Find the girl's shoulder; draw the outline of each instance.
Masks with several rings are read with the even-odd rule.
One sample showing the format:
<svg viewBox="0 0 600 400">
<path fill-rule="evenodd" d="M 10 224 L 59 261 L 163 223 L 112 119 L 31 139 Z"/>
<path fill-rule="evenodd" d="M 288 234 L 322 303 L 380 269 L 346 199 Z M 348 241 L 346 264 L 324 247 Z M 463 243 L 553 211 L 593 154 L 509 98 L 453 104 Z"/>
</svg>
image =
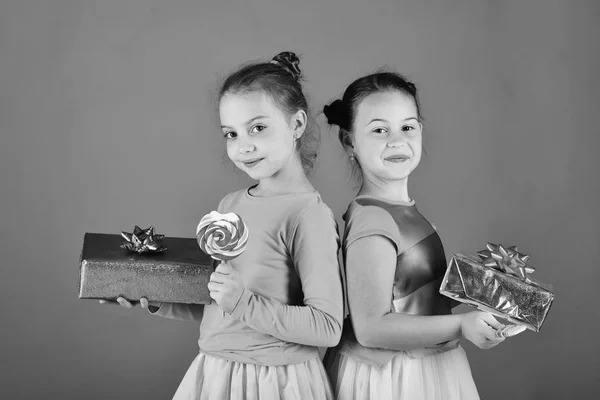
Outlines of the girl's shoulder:
<svg viewBox="0 0 600 400">
<path fill-rule="evenodd" d="M 231 192 L 224 196 L 219 203 L 217 211 L 221 213 L 227 212 L 227 210 L 231 208 L 232 204 L 237 203 L 244 195 L 247 191 L 247 188 L 243 189 Z"/>
<path fill-rule="evenodd" d="M 339 248 L 339 232 L 338 225 L 333 212 L 327 204 L 322 199 L 317 191 L 306 195 L 302 202 L 297 203 L 287 211 L 288 215 L 287 218 L 286 241 L 289 249 L 298 248 L 294 245 L 300 244 L 300 248 L 307 248 L 304 243 L 308 243 L 312 246 L 316 245 L 334 249 L 336 253 Z"/>
<path fill-rule="evenodd" d="M 401 233 L 397 223 L 392 214 L 393 210 L 389 209 L 382 204 L 363 199 L 354 199 L 350 204 L 346 212 L 343 216 L 345 223 L 344 247 L 347 247 L 355 241 L 361 238 L 369 236 L 378 235 L 386 237 L 393 243 L 398 251 L 401 240 Z"/>
<path fill-rule="evenodd" d="M 396 214 L 404 208 L 414 206 L 414 203 L 408 204 L 392 204 L 370 196 L 356 196 L 349 205 L 343 217 L 347 225 L 355 222 L 368 223 L 371 225 L 397 225 L 396 219 Z"/>
<path fill-rule="evenodd" d="M 303 194 L 287 204 L 287 211 L 291 219 L 295 221 L 296 226 L 301 223 L 308 224 L 313 224 L 318 223 L 319 225 L 330 220 L 335 223 L 335 217 L 332 210 L 330 208 L 323 200 L 317 191 Z"/>
<path fill-rule="evenodd" d="M 274 218 L 284 225 L 297 225 L 300 221 L 308 219 L 315 220 L 315 215 L 329 217 L 335 221 L 334 214 L 327 204 L 323 201 L 320 194 L 316 191 L 281 195 L 266 197 L 255 197 L 248 192 L 251 187 L 232 192 L 226 195 L 219 204 L 218 211 L 222 213 L 238 209 L 242 209 L 246 212 L 253 212 L 260 213 L 262 217 L 267 219 Z"/>
<path fill-rule="evenodd" d="M 346 224 L 346 236 L 349 240 L 375 234 L 379 234 L 387 237 L 395 244 L 398 254 L 401 254 L 415 244 L 432 234 L 436 231 L 432 224 L 420 213 L 413 200 L 409 203 L 395 202 L 390 202 L 366 196 L 361 196 L 354 199 L 344 217 Z"/>
</svg>

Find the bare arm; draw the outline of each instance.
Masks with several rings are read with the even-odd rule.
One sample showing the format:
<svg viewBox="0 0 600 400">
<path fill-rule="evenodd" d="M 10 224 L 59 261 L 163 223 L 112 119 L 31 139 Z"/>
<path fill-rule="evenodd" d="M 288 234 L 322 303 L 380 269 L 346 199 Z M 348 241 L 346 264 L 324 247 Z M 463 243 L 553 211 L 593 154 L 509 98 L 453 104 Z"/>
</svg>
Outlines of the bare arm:
<svg viewBox="0 0 600 400">
<path fill-rule="evenodd" d="M 346 256 L 346 266 L 349 306 L 352 324 L 358 341 L 364 346 L 397 350 L 405 350 L 431 346 L 460 337 L 463 315 L 419 316 L 389 312 L 392 296 L 392 284 L 394 277 L 397 256 L 395 248 L 391 241 L 384 236 L 373 235 L 358 239 L 348 246 Z"/>
</svg>

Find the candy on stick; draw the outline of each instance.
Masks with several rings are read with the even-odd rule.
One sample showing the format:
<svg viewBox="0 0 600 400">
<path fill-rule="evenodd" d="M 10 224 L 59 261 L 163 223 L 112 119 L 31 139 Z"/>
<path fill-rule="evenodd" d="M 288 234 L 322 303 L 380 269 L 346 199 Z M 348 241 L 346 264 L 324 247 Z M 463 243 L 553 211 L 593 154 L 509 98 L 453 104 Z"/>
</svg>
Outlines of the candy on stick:
<svg viewBox="0 0 600 400">
<path fill-rule="evenodd" d="M 241 254 L 246 248 L 248 237 L 248 230 L 245 224 L 239 215 L 232 213 L 223 214 L 213 211 L 203 217 L 197 226 L 196 235 L 198 243 L 202 251 L 214 259 L 222 262 L 233 259 Z M 225 316 L 225 311 L 221 311 L 224 318 Z"/>
<path fill-rule="evenodd" d="M 201 249 L 215 260 L 226 261 L 233 259 L 241 254 L 246 248 L 248 237 L 248 230 L 245 224 L 239 215 L 232 213 L 223 214 L 213 211 L 203 217 L 199 223 L 196 230 L 196 235 L 198 243 Z"/>
</svg>

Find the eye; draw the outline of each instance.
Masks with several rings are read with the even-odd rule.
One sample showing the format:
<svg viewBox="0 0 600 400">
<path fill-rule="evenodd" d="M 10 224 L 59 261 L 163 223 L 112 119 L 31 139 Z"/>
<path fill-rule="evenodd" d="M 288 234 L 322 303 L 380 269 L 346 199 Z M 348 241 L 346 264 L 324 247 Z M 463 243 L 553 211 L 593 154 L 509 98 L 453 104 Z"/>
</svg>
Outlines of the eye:
<svg viewBox="0 0 600 400">
<path fill-rule="evenodd" d="M 258 133 L 266 129 L 266 126 L 257 124 L 251 128 L 250 133 Z"/>
<path fill-rule="evenodd" d="M 227 139 L 232 139 L 238 136 L 237 135 L 235 132 L 229 131 L 231 132 L 224 132 L 224 137 Z"/>
<path fill-rule="evenodd" d="M 380 135 L 386 134 L 388 132 L 387 128 L 376 128 L 371 131 L 374 133 Z"/>
<path fill-rule="evenodd" d="M 412 131 L 416 129 L 416 127 L 411 125 L 405 125 L 401 127 L 402 131 L 407 132 Z"/>
</svg>

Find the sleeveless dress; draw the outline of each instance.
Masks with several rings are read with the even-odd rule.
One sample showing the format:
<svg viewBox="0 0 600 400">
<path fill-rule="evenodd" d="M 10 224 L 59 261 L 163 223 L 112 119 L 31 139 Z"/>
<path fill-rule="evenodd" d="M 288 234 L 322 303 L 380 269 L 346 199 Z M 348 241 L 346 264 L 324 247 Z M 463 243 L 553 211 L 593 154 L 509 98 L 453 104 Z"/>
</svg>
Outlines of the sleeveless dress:
<svg viewBox="0 0 600 400">
<path fill-rule="evenodd" d="M 465 352 L 457 339 L 432 347 L 402 351 L 365 347 L 357 342 L 349 316 L 344 323 L 344 330 L 341 342 L 337 347 L 329 350 L 324 361 L 336 398 L 340 400 L 395 399 L 420 400 L 466 400 L 479 399 Z M 397 251 L 397 260 L 394 281 L 389 284 L 393 286 L 393 295 L 390 301 L 390 312 L 403 313 L 414 315 L 449 315 L 455 302 L 437 292 L 446 269 L 446 260 L 442 243 L 435 229 L 419 212 L 414 202 L 390 202 L 368 196 L 359 196 L 350 205 L 344 216 L 346 226 L 343 243 L 343 256 L 345 265 L 347 248 L 355 241 L 368 236 L 379 235 L 388 238 L 394 245 Z"/>
</svg>

